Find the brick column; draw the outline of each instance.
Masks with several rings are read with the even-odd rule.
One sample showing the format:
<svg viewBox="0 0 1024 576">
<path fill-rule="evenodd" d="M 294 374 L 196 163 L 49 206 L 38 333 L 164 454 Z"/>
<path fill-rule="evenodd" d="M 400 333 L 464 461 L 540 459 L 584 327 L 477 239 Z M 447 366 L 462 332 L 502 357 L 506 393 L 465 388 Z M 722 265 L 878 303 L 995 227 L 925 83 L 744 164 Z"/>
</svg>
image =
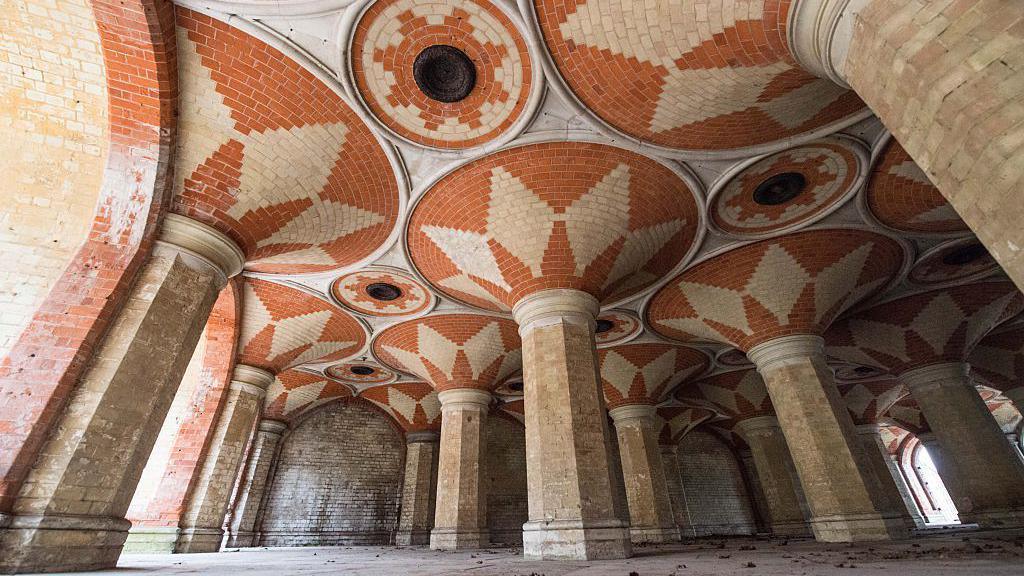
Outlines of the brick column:
<svg viewBox="0 0 1024 576">
<path fill-rule="evenodd" d="M 223 525 L 231 493 L 241 465 L 246 444 L 263 404 L 267 389 L 274 381 L 274 375 L 260 368 L 236 364 L 228 392 L 227 402 L 218 419 L 210 449 L 207 454 L 196 485 L 189 498 L 182 518 L 174 552 L 218 552 L 224 534 Z"/>
<path fill-rule="evenodd" d="M 401 510 L 396 544 L 405 546 L 429 544 L 431 530 L 434 526 L 434 520 L 438 474 L 439 444 L 439 433 L 432 431 L 416 431 L 407 433 L 406 437 L 407 447 Z"/>
<path fill-rule="evenodd" d="M 1024 525 L 1024 465 L 1007 442 L 1001 430 L 968 377 L 969 367 L 961 362 L 929 365 L 902 373 L 899 378 L 917 402 L 941 450 L 938 461 L 929 447 L 929 452 L 955 504 L 962 522 L 973 522 L 987 528 Z"/>
<path fill-rule="evenodd" d="M 915 506 L 908 503 L 897 479 L 902 477 L 896 469 L 879 435 L 879 428 L 877 424 L 862 424 L 856 426 L 857 435 L 861 444 L 863 456 L 862 469 L 869 471 L 874 480 L 872 494 L 877 494 L 876 505 L 884 516 L 900 518 L 907 529 L 923 526 L 924 522 Z"/>
<path fill-rule="evenodd" d="M 689 517 L 688 509 L 685 497 L 685 493 L 679 469 L 678 445 L 661 444 L 660 449 L 667 489 L 673 513 L 674 522 L 679 532 L 680 538 L 695 536 Z"/>
<path fill-rule="evenodd" d="M 434 527 L 430 534 L 430 548 L 441 550 L 472 549 L 486 547 L 489 543 L 487 528 L 487 503 L 485 465 L 485 424 L 492 397 L 489 391 L 469 388 L 443 390 L 438 393 L 442 412 L 442 423 L 439 449 Z"/>
<path fill-rule="evenodd" d="M 833 373 L 824 356 L 822 338 L 810 335 L 794 335 L 774 339 L 752 347 L 747 353 L 748 358 L 755 363 L 764 380 L 795 465 L 811 516 L 809 523 L 817 540 L 839 542 L 888 539 L 892 529 L 876 508 L 870 493 L 870 484 L 858 466 L 860 447 L 851 417 L 836 387 Z"/>
<path fill-rule="evenodd" d="M 970 3 L 940 0 L 799 0 L 792 9 L 789 31 L 791 51 L 805 69 L 853 88 L 870 107 L 1017 284 L 1024 287 L 1024 229 L 1019 224 L 1020 163 L 1024 152 L 1024 35 L 1024 4 L 1009 0 L 978 0 Z"/>
<path fill-rule="evenodd" d="M 739 421 L 734 429 L 745 440 L 750 447 L 756 471 L 767 503 L 769 528 L 774 536 L 810 536 L 810 531 L 801 506 L 800 488 L 795 478 L 792 460 L 786 440 L 775 416 L 758 416 Z"/>
<path fill-rule="evenodd" d="M 601 382 L 599 378 L 594 331 L 599 304 L 595 298 L 581 291 L 554 289 L 535 293 L 518 302 L 513 310 L 523 342 L 524 396 L 529 504 L 529 520 L 524 526 L 524 556 L 536 559 L 605 559 L 629 557 L 632 553 L 628 527 L 617 515 L 624 505 L 615 494 L 614 468 L 609 457 L 610 437 Z"/>
<path fill-rule="evenodd" d="M 159 240 L 120 312 L 97 351 L 31 469 L 0 532 L 0 571 L 17 572 L 100 569 L 114 567 L 131 524 L 124 518 L 136 486 L 175 393 L 218 294 L 230 277 L 241 271 L 244 256 L 235 244 L 223 234 L 194 220 L 171 214 L 165 218 Z"/>
<path fill-rule="evenodd" d="M 226 547 L 247 547 L 256 545 L 254 531 L 259 510 L 284 431 L 288 428 L 286 423 L 263 418 L 259 423 L 243 473 L 230 524 L 230 534 L 226 543 Z"/>
<path fill-rule="evenodd" d="M 655 406 L 636 404 L 620 406 L 609 411 L 616 430 L 631 524 L 630 531 L 632 543 L 659 543 L 679 540 L 679 531 L 673 519 L 673 511 L 657 438 Z"/>
</svg>

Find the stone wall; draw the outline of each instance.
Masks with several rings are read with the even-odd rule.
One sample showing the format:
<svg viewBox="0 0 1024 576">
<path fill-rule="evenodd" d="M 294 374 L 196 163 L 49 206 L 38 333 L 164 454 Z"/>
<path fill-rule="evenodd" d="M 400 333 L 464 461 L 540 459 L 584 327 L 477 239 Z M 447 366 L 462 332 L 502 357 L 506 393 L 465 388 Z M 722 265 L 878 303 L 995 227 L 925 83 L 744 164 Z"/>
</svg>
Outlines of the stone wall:
<svg viewBox="0 0 1024 576">
<path fill-rule="evenodd" d="M 679 465 L 690 518 L 697 536 L 752 534 L 756 532 L 755 518 L 751 507 L 751 503 L 736 456 L 726 444 L 710 432 L 695 430 L 683 437 L 679 445 Z"/>
<path fill-rule="evenodd" d="M 313 412 L 294 427 L 284 439 L 262 518 L 260 546 L 383 544 L 391 542 L 397 527 L 404 467 L 405 443 L 401 435 L 380 411 L 358 402 L 330 404 Z"/>
<path fill-rule="evenodd" d="M 488 503 L 488 525 L 491 541 L 497 543 L 522 545 L 522 525 L 528 520 L 528 508 L 526 474 L 525 431 L 522 424 L 494 410 L 488 418 L 486 443 L 487 463 L 487 475 L 489 480 Z"/>
</svg>

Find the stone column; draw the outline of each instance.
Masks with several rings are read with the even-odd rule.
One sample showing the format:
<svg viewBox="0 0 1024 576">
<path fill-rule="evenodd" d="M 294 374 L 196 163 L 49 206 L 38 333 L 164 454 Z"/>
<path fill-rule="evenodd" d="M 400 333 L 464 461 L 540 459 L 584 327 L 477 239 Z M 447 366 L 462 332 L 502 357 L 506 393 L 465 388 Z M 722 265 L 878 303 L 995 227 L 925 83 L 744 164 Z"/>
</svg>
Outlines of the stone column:
<svg viewBox="0 0 1024 576">
<path fill-rule="evenodd" d="M 464 388 L 438 392 L 442 413 L 442 421 L 437 478 L 436 503 L 433 528 L 430 534 L 430 548 L 441 550 L 476 549 L 488 546 L 486 477 L 485 470 L 485 423 L 492 396 L 487 390 Z"/>
<path fill-rule="evenodd" d="M 288 428 L 286 423 L 263 418 L 259 423 L 243 473 L 230 524 L 230 533 L 225 547 L 247 547 L 256 545 L 255 536 L 255 526 L 259 510 L 284 431 Z"/>
<path fill-rule="evenodd" d="M 766 415 L 740 420 L 736 426 L 736 431 L 750 446 L 755 468 L 766 500 L 769 516 L 770 529 L 773 535 L 782 536 L 810 536 L 811 533 L 800 504 L 799 486 L 794 475 L 792 459 L 784 435 L 775 416 Z"/>
<path fill-rule="evenodd" d="M 1014 432 L 1010 432 L 1005 434 L 1007 441 L 1013 449 L 1018 458 L 1024 460 L 1024 452 L 1021 451 L 1020 437 L 1018 433 Z"/>
<path fill-rule="evenodd" d="M 608 559 L 630 557 L 632 551 L 628 527 L 618 516 L 625 503 L 619 501 L 614 486 L 614 467 L 610 460 L 610 439 L 602 387 L 599 379 L 594 329 L 599 305 L 595 298 L 581 291 L 554 289 L 535 293 L 518 302 L 513 310 L 523 340 L 524 397 L 529 503 L 529 520 L 524 526 L 524 556 L 533 559 Z"/>
<path fill-rule="evenodd" d="M 912 500 L 906 500 L 910 496 L 900 489 L 902 482 L 902 475 L 895 469 L 895 465 L 882 442 L 877 424 L 863 424 L 856 427 L 864 456 L 863 467 L 873 475 L 875 480 L 873 492 L 879 495 L 877 505 L 883 515 L 901 518 L 907 529 L 923 526 L 924 522 Z"/>
<path fill-rule="evenodd" d="M 429 544 L 431 531 L 433 527 L 436 501 L 436 490 L 438 478 L 439 434 L 433 431 L 420 431 L 406 433 L 407 449 L 399 528 L 396 538 L 396 544 L 405 546 Z"/>
<path fill-rule="evenodd" d="M 667 488 L 673 513 L 674 520 L 681 538 L 695 536 L 689 517 L 684 488 L 679 470 L 678 445 L 660 444 L 661 456 Z"/>
<path fill-rule="evenodd" d="M 973 522 L 987 528 L 1024 525 L 1024 465 L 1007 442 L 1001 430 L 968 377 L 969 366 L 962 363 L 945 363 L 926 366 L 905 372 L 898 377 L 908 388 L 920 407 L 941 450 L 940 463 L 929 447 L 929 452 L 946 487 L 953 497 L 962 522 Z"/>
<path fill-rule="evenodd" d="M 260 368 L 240 364 L 235 367 L 224 408 L 220 415 L 196 485 L 189 498 L 181 522 L 175 552 L 183 553 L 196 552 L 215 552 L 219 550 L 223 536 L 223 526 L 231 493 L 241 465 L 246 444 L 263 404 L 267 389 L 274 381 L 274 375 Z"/>
<path fill-rule="evenodd" d="M 881 120 L 979 238 L 1018 286 L 1024 285 L 1024 227 L 1019 226 L 1020 163 L 1024 150 L 1024 93 L 1021 89 L 1024 46 L 1024 3 L 1007 0 L 978 0 L 970 3 L 941 0 L 799 0 L 790 11 L 789 44 L 799 64 L 811 72 L 853 88 Z"/>
<path fill-rule="evenodd" d="M 609 410 L 616 430 L 631 524 L 630 532 L 632 543 L 660 543 L 678 540 L 680 533 L 674 522 L 671 502 L 655 428 L 656 410 L 653 405 L 626 405 Z"/>
<path fill-rule="evenodd" d="M 773 339 L 753 347 L 747 353 L 748 358 L 755 363 L 764 380 L 795 465 L 811 516 L 809 522 L 817 540 L 832 542 L 842 542 L 889 539 L 891 529 L 875 507 L 870 492 L 870 484 L 858 466 L 860 447 L 851 417 L 835 385 L 834 376 L 824 357 L 822 338 L 811 335 L 795 335 Z"/>
<path fill-rule="evenodd" d="M 0 522 L 0 572 L 68 571 L 110 568 L 115 565 L 131 524 L 124 518 L 140 476 L 177 389 L 220 290 L 225 286 L 228 278 L 242 271 L 243 254 L 227 236 L 194 220 L 171 214 L 165 218 L 159 239 L 117 318 L 113 320 L 109 329 L 22 486 L 8 518 Z"/>
</svg>

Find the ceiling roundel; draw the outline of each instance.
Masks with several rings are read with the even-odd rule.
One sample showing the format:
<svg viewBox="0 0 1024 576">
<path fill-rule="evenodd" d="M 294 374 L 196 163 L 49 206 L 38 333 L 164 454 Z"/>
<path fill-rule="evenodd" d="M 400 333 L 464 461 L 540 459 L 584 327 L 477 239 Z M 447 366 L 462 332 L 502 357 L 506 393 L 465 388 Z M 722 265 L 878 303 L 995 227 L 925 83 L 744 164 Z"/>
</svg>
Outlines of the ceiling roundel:
<svg viewBox="0 0 1024 576">
<path fill-rule="evenodd" d="M 894 139 L 889 139 L 870 174 L 865 197 L 868 210 L 882 224 L 897 231 L 920 234 L 957 234 L 966 233 L 970 230 L 952 207 L 899 143 Z"/>
<path fill-rule="evenodd" d="M 579 142 L 549 142 L 506 149 L 464 165 L 440 179 L 422 197 L 410 217 L 406 238 L 410 259 L 424 278 L 449 297 L 470 305 L 496 311 L 507 311 L 524 296 L 543 289 L 566 288 L 584 290 L 606 303 L 637 295 L 679 264 L 694 247 L 700 232 L 701 214 L 693 191 L 677 173 L 650 158 L 609 145 Z"/>
<path fill-rule="evenodd" d="M 350 53 L 350 64 L 356 90 L 371 112 L 385 127 L 405 140 L 438 149 L 465 149 L 489 142 L 509 131 L 525 115 L 534 86 L 534 72 L 526 42 L 511 19 L 497 6 L 485 0 L 376 0 L 368 5 L 355 24 Z"/>
<path fill-rule="evenodd" d="M 345 307 L 357 313 L 372 316 L 394 317 L 414 315 L 428 311 L 434 304 L 435 299 L 432 293 L 421 283 L 408 274 L 395 270 L 380 268 L 370 268 L 342 275 L 331 284 L 332 295 Z"/>
<path fill-rule="evenodd" d="M 553 63 L 572 93 L 599 118 L 622 134 L 665 148 L 700 151 L 730 150 L 779 142 L 789 138 L 812 133 L 858 116 L 865 107 L 854 93 L 799 69 L 789 51 L 786 39 L 790 2 L 783 0 L 712 0 L 705 2 L 657 2 L 637 3 L 627 0 L 532 0 L 534 16 Z"/>
<path fill-rule="evenodd" d="M 639 335 L 643 327 L 638 317 L 631 313 L 623 310 L 610 310 L 599 315 L 596 321 L 595 339 L 598 346 L 608 346 L 625 342 Z"/>
<path fill-rule="evenodd" d="M 910 282 L 922 286 L 934 287 L 983 278 L 999 269 L 999 265 L 980 242 L 974 237 L 945 242 L 923 255 L 910 271 L 908 278 Z"/>
<path fill-rule="evenodd" d="M 214 227 L 230 236 L 245 253 L 247 271 L 282 274 L 316 272 L 357 264 L 383 249 L 393 239 L 404 198 L 387 151 L 353 109 L 332 89 L 295 60 L 241 30 L 203 14 L 180 7 L 175 11 L 178 26 L 177 69 L 182 96 L 178 108 L 178 146 L 175 160 L 173 210 Z"/>
<path fill-rule="evenodd" d="M 853 194 L 859 182 L 865 160 L 863 152 L 849 139 L 831 137 L 783 151 L 764 158 L 746 167 L 726 181 L 722 187 L 712 193 L 710 204 L 710 222 L 718 230 L 735 237 L 758 237 L 787 230 L 797 226 L 809 224 L 826 216 Z"/>
<path fill-rule="evenodd" d="M 397 379 L 397 374 L 375 363 L 358 361 L 332 365 L 326 368 L 325 373 L 336 380 L 359 386 L 376 385 L 391 382 Z"/>
</svg>

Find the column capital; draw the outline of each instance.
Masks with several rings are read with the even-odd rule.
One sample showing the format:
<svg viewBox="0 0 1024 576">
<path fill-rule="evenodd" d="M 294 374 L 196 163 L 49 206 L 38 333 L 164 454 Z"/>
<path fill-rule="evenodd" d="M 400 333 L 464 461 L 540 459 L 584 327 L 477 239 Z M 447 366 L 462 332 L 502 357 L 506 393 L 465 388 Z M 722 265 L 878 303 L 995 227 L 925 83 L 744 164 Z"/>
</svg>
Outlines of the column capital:
<svg viewBox="0 0 1024 576">
<path fill-rule="evenodd" d="M 734 429 L 742 438 L 747 439 L 749 435 L 766 432 L 781 433 L 781 429 L 777 417 L 773 415 L 763 415 L 744 419 L 737 422 Z"/>
<path fill-rule="evenodd" d="M 439 431 L 426 430 L 422 431 L 412 431 L 406 433 L 406 444 L 427 443 L 437 443 L 440 439 L 440 435 Z"/>
<path fill-rule="evenodd" d="M 261 368 L 251 366 L 244 364 L 236 364 L 233 371 L 230 385 L 230 389 L 246 392 L 261 398 L 265 397 L 267 389 L 274 382 L 275 376 L 270 372 Z"/>
<path fill-rule="evenodd" d="M 629 404 L 610 409 L 609 414 L 616 425 L 630 421 L 637 420 L 648 422 L 652 422 L 656 415 L 656 407 L 648 404 Z"/>
<path fill-rule="evenodd" d="M 969 365 L 962 362 L 946 362 L 919 367 L 905 371 L 899 375 L 898 379 L 913 393 L 927 392 L 939 388 L 953 386 L 970 386 L 969 373 Z"/>
<path fill-rule="evenodd" d="M 772 339 L 754 346 L 747 351 L 747 356 L 756 366 L 759 372 L 763 374 L 764 370 L 796 360 L 801 360 L 814 357 L 824 357 L 824 340 L 820 336 L 807 334 L 799 334 Z"/>
<path fill-rule="evenodd" d="M 880 426 L 876 423 L 866 423 L 864 424 L 855 424 L 855 429 L 858 434 L 863 435 L 876 435 L 880 433 Z"/>
<path fill-rule="evenodd" d="M 521 335 L 536 327 L 564 322 L 589 326 L 592 331 L 601 306 L 595 297 L 586 292 L 573 289 L 548 289 L 531 294 L 518 301 L 513 307 L 512 313 L 515 320 L 520 326 L 519 331 Z"/>
<path fill-rule="evenodd" d="M 438 392 L 438 398 L 441 404 L 442 412 L 448 410 L 466 408 L 475 408 L 487 411 L 492 401 L 492 395 L 489 391 L 473 388 L 458 388 Z"/>
<path fill-rule="evenodd" d="M 281 421 L 265 418 L 260 421 L 258 425 L 258 431 L 270 434 L 281 435 L 288 428 L 288 424 Z"/>
<path fill-rule="evenodd" d="M 792 54 L 802 68 L 819 77 L 831 80 L 840 85 L 848 88 L 844 72 L 845 64 L 852 38 L 857 14 L 871 0 L 797 0 L 790 11 L 788 27 L 788 42 Z"/>
<path fill-rule="evenodd" d="M 243 269 L 245 258 L 243 251 L 231 238 L 212 227 L 196 220 L 174 213 L 169 213 L 164 217 L 159 235 L 156 242 L 160 246 L 190 255 L 201 260 L 215 269 L 224 276 L 224 281 L 239 274 Z"/>
</svg>

